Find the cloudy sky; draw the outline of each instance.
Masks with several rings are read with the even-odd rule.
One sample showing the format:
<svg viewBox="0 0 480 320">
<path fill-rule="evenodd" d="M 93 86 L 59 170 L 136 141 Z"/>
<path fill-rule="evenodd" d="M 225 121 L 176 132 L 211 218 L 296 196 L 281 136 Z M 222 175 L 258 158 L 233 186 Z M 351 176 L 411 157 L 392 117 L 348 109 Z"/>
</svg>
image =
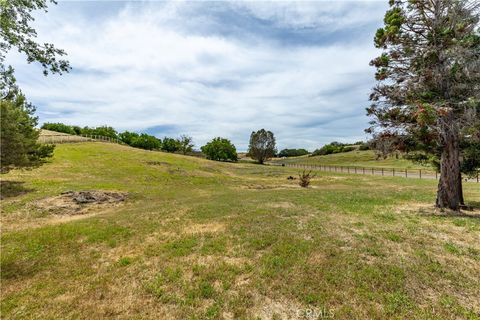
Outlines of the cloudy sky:
<svg viewBox="0 0 480 320">
<path fill-rule="evenodd" d="M 368 122 L 364 109 L 368 104 L 369 90 L 374 85 L 373 70 L 367 63 L 379 53 L 373 46 L 373 33 L 381 26 L 386 6 L 386 1 L 249 2 L 201 1 L 180 2 L 140 1 L 61 1 L 46 14 L 38 12 L 35 24 L 41 42 L 50 42 L 67 51 L 73 70 L 67 75 L 43 77 L 39 66 L 27 64 L 21 55 L 12 52 L 6 60 L 16 68 L 18 82 L 27 96 L 37 107 L 40 122 L 61 122 L 84 126 L 110 125 L 121 131 L 128 130 L 153 134 L 159 137 L 191 134 L 198 148 L 214 136 L 230 138 L 240 151 L 246 149 L 250 132 L 262 128 L 274 131 L 279 148 L 304 147 L 312 150 L 330 141 L 353 141 L 367 138 L 363 132 Z"/>
</svg>

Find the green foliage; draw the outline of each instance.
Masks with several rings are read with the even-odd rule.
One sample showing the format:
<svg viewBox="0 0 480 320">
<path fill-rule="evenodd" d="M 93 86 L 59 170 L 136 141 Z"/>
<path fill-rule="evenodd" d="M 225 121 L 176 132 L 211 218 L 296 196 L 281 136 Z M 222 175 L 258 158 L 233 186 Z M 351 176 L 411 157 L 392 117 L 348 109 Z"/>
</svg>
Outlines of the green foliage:
<svg viewBox="0 0 480 320">
<path fill-rule="evenodd" d="M 193 139 L 192 137 L 186 135 L 182 135 L 178 140 L 180 146 L 180 150 L 184 155 L 193 151 L 193 148 L 194 144 L 192 143 Z"/>
<path fill-rule="evenodd" d="M 71 126 L 70 125 L 66 125 L 62 123 L 44 123 L 41 128 L 42 129 L 65 133 L 70 134 L 77 134 L 76 130 Z"/>
<path fill-rule="evenodd" d="M 162 147 L 160 148 L 164 151 L 169 152 L 176 152 L 180 150 L 181 148 L 180 142 L 176 139 L 167 137 L 165 137 L 162 142 Z"/>
<path fill-rule="evenodd" d="M 31 104 L 27 103 L 25 98 L 21 93 L 12 98 L 0 100 L 1 114 L 1 123 L 0 130 L 1 142 L 0 146 L 1 152 L 1 161 L 0 172 L 5 173 L 16 168 L 31 168 L 36 167 L 44 163 L 46 159 L 52 156 L 54 145 L 44 145 L 37 143 L 39 132 L 35 127 L 37 124 L 37 119 L 34 115 L 35 109 Z"/>
<path fill-rule="evenodd" d="M 235 146 L 227 139 L 218 137 L 213 139 L 205 145 L 201 147 L 201 151 L 206 155 L 207 159 L 219 161 L 237 161 L 238 158 Z"/>
<path fill-rule="evenodd" d="M 309 154 L 309 152 L 305 149 L 284 149 L 279 152 L 278 157 L 292 157 L 301 156 Z"/>
<path fill-rule="evenodd" d="M 29 63 L 34 62 L 39 62 L 44 69 L 43 74 L 68 72 L 70 68 L 68 61 L 58 58 L 66 54 L 63 50 L 55 48 L 53 44 L 45 43 L 37 43 L 35 40 L 37 34 L 34 28 L 29 25 L 34 19 L 31 13 L 36 10 L 42 10 L 47 11 L 48 2 L 56 3 L 55 1 L 39 0 L 10 0 L 6 1 L 0 1 L 0 61 L 3 70 L 5 68 L 3 64 L 6 55 L 13 46 L 20 52 L 25 54 Z"/>
<path fill-rule="evenodd" d="M 362 142 L 359 146 L 359 150 L 362 151 L 369 150 L 370 148 L 369 144 L 367 143 Z"/>
<path fill-rule="evenodd" d="M 348 144 L 345 144 L 337 142 L 332 142 L 332 143 L 325 145 L 321 148 L 316 150 L 310 155 L 314 156 L 321 155 L 325 155 L 338 153 L 349 152 L 355 150 L 355 147 L 352 146 Z"/>
<path fill-rule="evenodd" d="M 157 150 L 161 149 L 162 145 L 160 140 L 157 138 L 153 136 L 143 133 L 133 138 L 130 144 L 133 147 L 149 150 Z"/>
<path fill-rule="evenodd" d="M 276 141 L 274 135 L 271 131 L 266 131 L 265 129 L 261 129 L 256 132 L 252 132 L 250 138 L 248 153 L 248 155 L 259 163 L 262 164 L 267 160 L 273 157 L 277 153 L 276 146 Z"/>
<path fill-rule="evenodd" d="M 138 138 L 140 134 L 133 132 L 126 131 L 119 134 L 118 137 L 120 140 L 128 145 L 132 145 L 134 140 Z"/>
<path fill-rule="evenodd" d="M 81 134 L 88 135 L 94 135 L 112 138 L 112 139 L 116 139 L 118 138 L 118 134 L 116 130 L 112 127 L 107 126 L 93 127 L 87 127 L 87 126 L 82 129 L 81 130 Z M 73 126 L 72 129 L 73 131 Z"/>
</svg>

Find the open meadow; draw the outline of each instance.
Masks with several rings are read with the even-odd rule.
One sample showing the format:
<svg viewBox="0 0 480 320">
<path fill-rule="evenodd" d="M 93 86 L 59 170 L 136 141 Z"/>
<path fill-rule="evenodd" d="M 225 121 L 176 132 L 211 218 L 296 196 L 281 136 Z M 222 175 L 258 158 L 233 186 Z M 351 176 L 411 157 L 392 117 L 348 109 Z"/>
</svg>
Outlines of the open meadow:
<svg viewBox="0 0 480 320">
<path fill-rule="evenodd" d="M 50 163 L 30 171 L 14 171 L 4 176 L 2 181 L 1 312 L 3 319 L 103 319 L 313 319 L 312 315 L 327 315 L 337 319 L 480 319 L 480 213 L 477 209 L 462 216 L 453 216 L 433 210 L 437 181 L 387 177 L 365 176 L 319 172 L 309 188 L 299 188 L 297 180 L 287 180 L 288 176 L 298 176 L 298 170 L 286 167 L 263 166 L 245 163 L 223 163 L 172 154 L 153 152 L 107 143 L 59 144 Z M 76 204 L 68 199 L 68 191 L 117 191 L 123 201 Z M 466 201 L 472 205 L 480 206 L 480 186 L 474 183 L 464 183 Z"/>
</svg>

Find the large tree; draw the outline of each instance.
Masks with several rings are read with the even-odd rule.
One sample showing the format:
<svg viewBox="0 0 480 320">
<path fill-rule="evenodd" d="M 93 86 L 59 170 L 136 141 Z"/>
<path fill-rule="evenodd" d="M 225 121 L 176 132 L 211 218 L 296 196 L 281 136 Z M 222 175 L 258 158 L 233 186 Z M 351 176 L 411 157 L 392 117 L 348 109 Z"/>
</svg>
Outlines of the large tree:
<svg viewBox="0 0 480 320">
<path fill-rule="evenodd" d="M 276 141 L 274 135 L 271 131 L 266 131 L 265 129 L 261 129 L 256 132 L 252 132 L 250 138 L 248 154 L 251 158 L 258 161 L 258 163 L 263 164 L 267 160 L 274 156 L 277 152 L 276 147 Z"/>
<path fill-rule="evenodd" d="M 15 48 L 26 56 L 28 63 L 37 62 L 42 65 L 44 74 L 67 72 L 70 68 L 68 62 L 59 58 L 66 53 L 48 43 L 41 44 L 35 41 L 37 33 L 29 24 L 34 20 L 31 14 L 35 9 L 47 10 L 48 0 L 0 0 L 0 88 L 1 110 L 1 159 L 0 172 L 4 173 L 14 168 L 26 168 L 38 166 L 52 155 L 53 146 L 38 145 L 37 140 L 39 132 L 35 127 L 37 123 L 37 119 L 34 115 L 35 108 L 27 102 L 17 85 L 14 75 L 14 69 L 5 63 L 6 55 L 10 49 Z"/>
<path fill-rule="evenodd" d="M 436 203 L 437 207 L 458 210 L 463 203 L 461 171 L 470 172 L 478 170 L 479 164 L 476 157 L 480 140 L 480 62 L 479 1 L 469 0 L 389 0 L 390 8 L 386 13 L 384 20 L 385 25 L 376 32 L 375 39 L 375 47 L 383 49 L 383 53 L 371 62 L 377 69 L 376 78 L 379 82 L 371 94 L 372 105 L 367 110 L 368 115 L 373 117 L 370 128 L 366 131 L 395 141 L 395 147 L 416 157 L 438 158 L 440 174 Z"/>
</svg>

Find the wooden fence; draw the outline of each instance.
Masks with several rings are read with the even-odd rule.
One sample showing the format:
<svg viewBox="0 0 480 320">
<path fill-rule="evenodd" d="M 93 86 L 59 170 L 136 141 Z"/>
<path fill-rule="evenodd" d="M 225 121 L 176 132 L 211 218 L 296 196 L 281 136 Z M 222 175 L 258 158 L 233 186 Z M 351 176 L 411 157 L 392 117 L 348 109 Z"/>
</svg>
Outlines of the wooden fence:
<svg viewBox="0 0 480 320">
<path fill-rule="evenodd" d="M 118 139 L 114 138 L 97 135 L 79 135 L 57 134 L 41 134 L 38 139 L 39 143 L 50 144 L 75 143 L 80 142 L 105 142 L 121 144 L 125 144 L 124 142 Z"/>
<path fill-rule="evenodd" d="M 279 163 L 270 162 L 269 165 L 299 168 L 307 170 L 317 170 L 329 172 L 356 174 L 388 176 L 409 178 L 430 179 L 434 179 L 438 180 L 439 176 L 438 172 L 430 170 L 420 169 L 407 169 L 391 168 L 369 167 L 336 166 L 325 165 L 305 164 Z M 479 182 L 480 178 L 478 172 L 475 178 L 464 177 L 465 180 Z"/>
</svg>

